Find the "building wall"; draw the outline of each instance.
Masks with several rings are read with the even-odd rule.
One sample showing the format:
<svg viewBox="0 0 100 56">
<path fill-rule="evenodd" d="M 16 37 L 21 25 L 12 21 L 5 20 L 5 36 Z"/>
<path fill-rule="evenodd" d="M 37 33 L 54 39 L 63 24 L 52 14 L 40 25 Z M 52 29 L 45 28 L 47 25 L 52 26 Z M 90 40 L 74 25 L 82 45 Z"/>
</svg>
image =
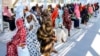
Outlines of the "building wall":
<svg viewBox="0 0 100 56">
<path fill-rule="evenodd" d="M 7 6 L 10 8 L 12 7 L 12 0 L 2 0 L 2 4 L 4 6 L 2 7 Z"/>
</svg>

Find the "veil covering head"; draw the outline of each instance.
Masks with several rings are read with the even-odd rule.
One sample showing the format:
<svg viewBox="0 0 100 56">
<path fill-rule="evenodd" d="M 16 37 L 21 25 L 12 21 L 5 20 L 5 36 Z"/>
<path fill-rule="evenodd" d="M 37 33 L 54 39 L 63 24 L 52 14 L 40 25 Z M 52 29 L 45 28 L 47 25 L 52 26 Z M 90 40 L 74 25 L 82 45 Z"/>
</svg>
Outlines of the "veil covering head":
<svg viewBox="0 0 100 56">
<path fill-rule="evenodd" d="M 16 21 L 16 25 L 18 29 L 19 29 L 24 26 L 24 23 L 22 18 L 20 18 Z"/>
<path fill-rule="evenodd" d="M 23 11 L 25 7 L 22 5 L 20 5 L 15 8 L 16 20 L 23 17 L 24 15 Z"/>
<path fill-rule="evenodd" d="M 24 17 L 24 9 L 28 9 L 26 8 L 30 9 L 30 0 L 19 0 L 17 4 L 18 4 L 16 8 L 14 8 L 16 15 L 16 19 L 23 17 Z"/>
<path fill-rule="evenodd" d="M 27 29 L 30 29 L 30 26 L 35 25 L 37 22 L 38 24 L 38 22 L 35 15 L 30 12 L 26 12 L 26 15 L 24 21 L 25 19 L 25 24 Z"/>
<path fill-rule="evenodd" d="M 11 17 L 12 15 L 11 11 L 9 10 L 8 6 L 5 6 L 3 9 L 3 15 L 6 16 Z"/>
</svg>

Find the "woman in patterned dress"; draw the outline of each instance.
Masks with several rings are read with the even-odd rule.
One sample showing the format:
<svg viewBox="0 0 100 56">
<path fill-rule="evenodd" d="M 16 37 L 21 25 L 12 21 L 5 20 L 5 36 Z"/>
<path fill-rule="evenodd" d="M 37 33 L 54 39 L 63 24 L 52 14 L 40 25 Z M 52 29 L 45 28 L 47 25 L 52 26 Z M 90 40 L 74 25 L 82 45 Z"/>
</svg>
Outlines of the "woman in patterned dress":
<svg viewBox="0 0 100 56">
<path fill-rule="evenodd" d="M 26 42 L 30 53 L 30 56 L 41 56 L 40 51 L 40 45 L 37 39 L 37 33 L 36 35 L 37 30 L 39 27 L 39 23 L 35 21 L 38 21 L 34 18 L 37 18 L 32 14 L 29 12 L 27 12 L 26 15 L 25 23 L 27 30 L 28 34 L 27 32 L 27 38 Z"/>
<path fill-rule="evenodd" d="M 54 44 L 56 40 L 55 33 L 53 30 L 53 28 L 51 20 L 49 15 L 47 11 L 47 15 L 46 13 L 42 15 L 42 19 L 44 19 L 44 22 L 43 20 L 42 24 L 37 33 L 38 39 L 41 44 L 41 51 L 42 55 L 46 56 L 50 56 L 51 51 L 52 52 L 56 52 L 55 53 L 57 52 L 53 49 Z M 44 12 L 45 12 L 45 11 L 44 10 Z"/>
<path fill-rule="evenodd" d="M 21 46 L 21 44 L 25 43 L 26 37 L 26 30 L 24 26 L 23 20 L 24 19 L 21 18 L 17 19 L 16 23 L 17 29 L 18 29 L 16 34 L 12 39 L 11 41 L 7 43 L 7 52 L 6 56 L 18 56 L 17 50 L 17 46 Z"/>
<path fill-rule="evenodd" d="M 66 29 L 68 29 L 68 36 L 70 36 L 70 31 L 72 23 L 71 24 L 71 19 L 69 14 L 68 9 L 66 6 L 64 9 L 63 19 L 63 23 Z"/>
</svg>

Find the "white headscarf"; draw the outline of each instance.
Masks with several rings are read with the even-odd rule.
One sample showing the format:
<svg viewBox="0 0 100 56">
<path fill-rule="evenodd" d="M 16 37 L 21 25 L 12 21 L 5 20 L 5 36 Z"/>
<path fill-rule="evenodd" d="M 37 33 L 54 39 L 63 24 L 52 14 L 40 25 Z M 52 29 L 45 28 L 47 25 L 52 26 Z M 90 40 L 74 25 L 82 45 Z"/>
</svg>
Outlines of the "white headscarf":
<svg viewBox="0 0 100 56">
<path fill-rule="evenodd" d="M 30 23 L 28 23 L 26 18 L 30 15 L 32 14 L 30 12 L 26 12 L 25 21 L 25 25 L 27 29 L 30 29 Z"/>
<path fill-rule="evenodd" d="M 15 9 L 16 17 L 16 21 L 18 18 L 22 18 L 24 15 L 23 11 L 25 7 L 24 5 L 20 5 L 16 7 Z"/>
<path fill-rule="evenodd" d="M 27 5 L 30 10 L 29 6 L 30 8 L 30 0 L 25 0 L 27 1 L 21 0 L 19 0 L 17 4 L 18 4 L 16 8 L 14 8 L 14 10 L 16 14 L 16 19 L 23 17 L 24 17 L 24 15 L 23 11 L 26 7 Z"/>
<path fill-rule="evenodd" d="M 26 14 L 25 17 L 26 18 L 30 15 L 32 14 L 29 12 L 24 13 Z"/>
<path fill-rule="evenodd" d="M 39 26 L 39 24 L 38 20 L 37 20 L 35 15 L 29 12 L 26 12 L 25 21 L 25 25 L 27 29 L 30 29 L 30 26 L 33 25 L 38 24 Z M 35 20 L 31 19 L 33 20 L 29 23 L 28 23 L 26 18 L 30 15 L 33 15 L 34 19 Z"/>
</svg>

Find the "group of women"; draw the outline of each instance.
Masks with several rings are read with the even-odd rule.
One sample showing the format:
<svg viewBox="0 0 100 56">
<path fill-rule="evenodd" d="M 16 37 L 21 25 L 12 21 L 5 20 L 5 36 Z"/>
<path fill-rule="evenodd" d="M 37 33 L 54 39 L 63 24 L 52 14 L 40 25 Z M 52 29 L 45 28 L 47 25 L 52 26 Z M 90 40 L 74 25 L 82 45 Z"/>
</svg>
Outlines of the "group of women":
<svg viewBox="0 0 100 56">
<path fill-rule="evenodd" d="M 10 30 L 18 29 L 17 30 L 15 37 L 14 35 L 11 41 L 7 43 L 7 52 L 6 56 L 18 56 L 17 48 L 18 46 L 23 47 L 24 47 L 26 44 L 30 54 L 30 56 L 39 56 L 43 55 L 46 56 L 50 56 L 50 55 L 52 52 L 57 53 L 57 52 L 54 48 L 54 43 L 57 42 L 58 42 L 58 40 L 62 42 L 66 42 L 65 38 L 66 39 L 67 39 L 67 35 L 70 36 L 70 32 L 72 24 L 72 19 L 74 22 L 74 27 L 79 29 L 80 27 L 80 22 L 81 20 L 83 24 L 86 24 L 87 23 L 89 18 L 88 15 L 92 15 L 93 13 L 93 7 L 90 5 L 83 6 L 78 4 L 70 4 L 64 5 L 62 8 L 59 4 L 54 8 L 53 9 L 51 5 L 48 5 L 48 9 L 43 9 L 43 6 L 40 6 L 39 8 L 38 3 L 35 7 L 34 5 L 30 10 L 27 6 L 25 7 L 21 7 L 21 5 L 17 7 L 17 9 L 15 15 L 10 14 L 13 12 L 9 12 L 8 7 L 5 7 L 4 11 L 3 12 L 3 17 L 4 21 L 5 21 L 9 22 L 10 26 Z M 60 30 L 62 31 L 59 31 Z M 62 33 L 64 34 L 61 34 Z"/>
</svg>

